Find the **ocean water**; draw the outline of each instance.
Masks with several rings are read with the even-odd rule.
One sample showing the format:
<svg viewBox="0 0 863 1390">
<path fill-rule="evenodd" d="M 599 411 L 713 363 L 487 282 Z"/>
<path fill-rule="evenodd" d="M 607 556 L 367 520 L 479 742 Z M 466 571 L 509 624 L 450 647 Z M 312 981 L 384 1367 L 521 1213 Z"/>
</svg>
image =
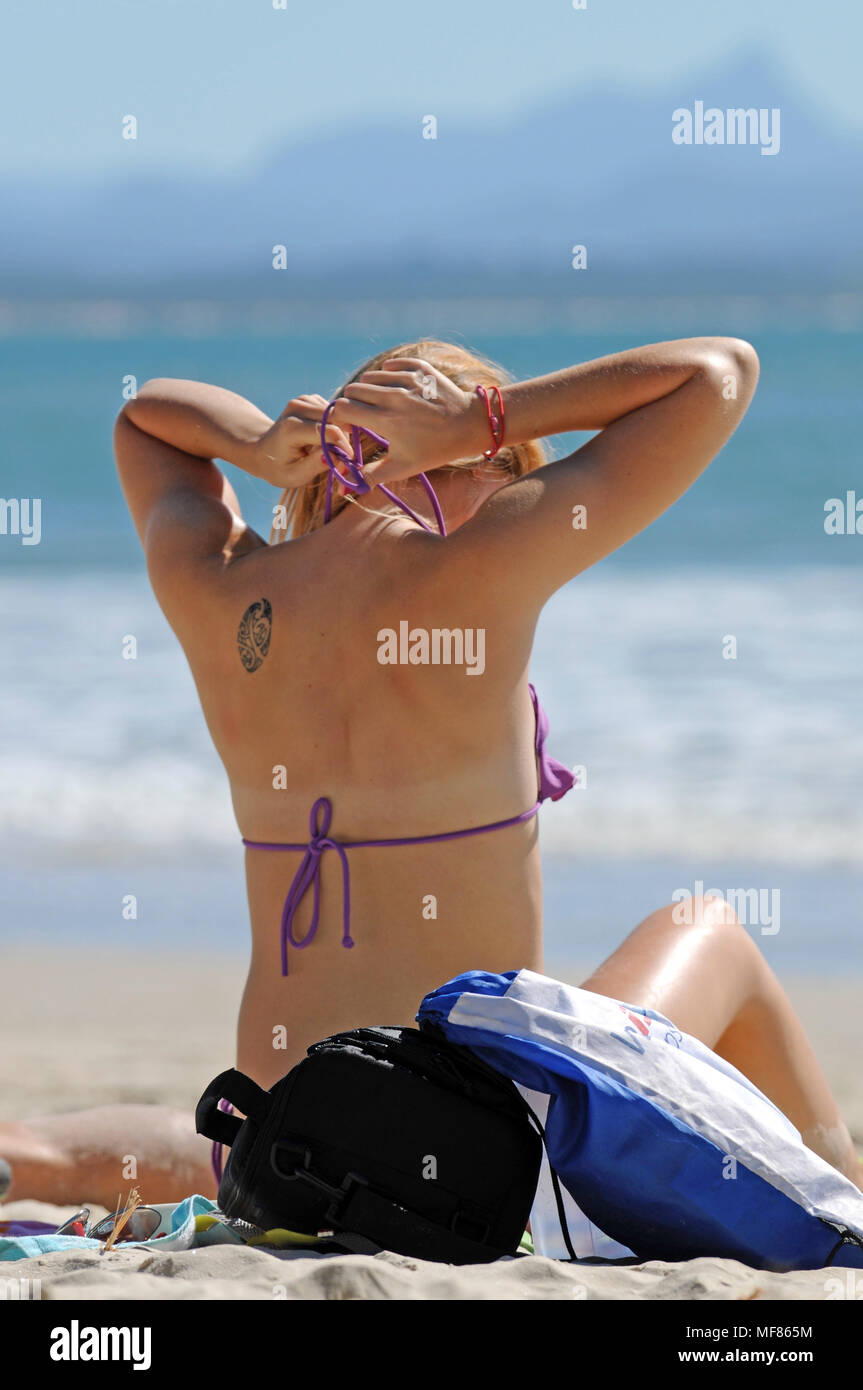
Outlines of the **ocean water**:
<svg viewBox="0 0 863 1390">
<path fill-rule="evenodd" d="M 549 960 L 593 963 L 649 910 L 695 884 L 762 894 L 751 928 L 772 959 L 790 969 L 860 970 L 863 871 L 863 536 L 825 534 L 824 502 L 863 485 L 861 465 L 863 339 L 858 333 L 781 333 L 757 337 L 763 383 L 742 429 L 692 492 L 642 537 L 559 593 L 544 612 L 532 672 L 550 714 L 555 755 L 586 770 L 585 787 L 542 814 Z M 323 334 L 310 338 L 10 339 L 0 342 L 4 497 L 41 498 L 43 531 L 38 546 L 0 534 L 0 637 L 4 661 L 0 699 L 0 929 L 6 937 L 159 946 L 207 943 L 214 949 L 243 950 L 247 941 L 241 859 L 223 771 L 208 741 L 186 664 L 147 587 L 141 557 L 112 469 L 109 434 L 126 376 L 172 375 L 207 378 L 246 393 L 273 414 L 301 390 L 328 393 L 381 343 Z M 563 337 L 538 334 L 474 341 L 523 377 L 629 344 L 625 336 Z M 235 480 L 250 521 L 266 531 L 269 489 L 243 477 Z M 138 919 L 123 920 L 119 903 L 130 892 L 140 899 Z M 137 637 L 138 659 L 122 659 L 125 635 Z"/>
</svg>

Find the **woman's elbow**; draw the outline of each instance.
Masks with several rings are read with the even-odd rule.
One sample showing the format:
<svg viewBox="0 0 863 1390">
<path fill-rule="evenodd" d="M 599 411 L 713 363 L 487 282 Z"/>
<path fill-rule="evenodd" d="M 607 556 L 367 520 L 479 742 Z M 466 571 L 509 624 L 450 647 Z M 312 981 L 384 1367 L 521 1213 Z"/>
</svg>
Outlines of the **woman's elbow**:
<svg viewBox="0 0 863 1390">
<path fill-rule="evenodd" d="M 723 402 L 741 401 L 745 409 L 753 395 L 758 381 L 760 365 L 756 350 L 747 340 L 729 337 L 713 339 L 703 365 L 703 370 L 710 383 L 719 393 Z"/>
<path fill-rule="evenodd" d="M 730 338 L 722 340 L 736 372 L 741 378 L 746 380 L 754 387 L 758 379 L 760 368 L 759 358 L 753 345 L 746 340 L 735 338 Z"/>
</svg>

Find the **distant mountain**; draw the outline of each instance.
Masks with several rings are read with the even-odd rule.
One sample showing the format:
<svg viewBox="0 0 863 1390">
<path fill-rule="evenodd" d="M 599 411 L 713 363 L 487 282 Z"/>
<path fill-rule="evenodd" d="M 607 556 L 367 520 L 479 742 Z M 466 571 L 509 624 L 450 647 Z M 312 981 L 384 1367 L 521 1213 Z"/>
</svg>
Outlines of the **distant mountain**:
<svg viewBox="0 0 863 1390">
<path fill-rule="evenodd" d="M 803 99 L 775 58 L 755 50 L 649 92 L 602 86 L 559 94 L 531 112 L 492 125 L 450 125 L 445 109 L 419 113 L 411 127 L 342 124 L 333 133 L 307 135 L 294 128 L 287 143 L 242 176 L 220 180 L 134 174 L 84 186 L 59 179 L 8 186 L 0 232 L 0 295 L 149 294 L 291 296 L 328 289 L 333 294 L 437 291 L 445 284 L 458 292 L 493 293 L 516 277 L 522 293 L 685 292 L 697 289 L 816 291 L 863 288 L 858 255 L 863 220 L 863 140 L 841 134 Z M 697 102 L 725 107 L 780 108 L 781 152 L 765 157 L 757 146 L 681 145 L 672 142 L 672 111 Z M 570 268 L 571 247 L 588 246 L 588 272 Z M 272 270 L 272 246 L 287 246 L 288 270 Z M 438 139 L 422 139 L 421 116 L 438 117 Z"/>
</svg>

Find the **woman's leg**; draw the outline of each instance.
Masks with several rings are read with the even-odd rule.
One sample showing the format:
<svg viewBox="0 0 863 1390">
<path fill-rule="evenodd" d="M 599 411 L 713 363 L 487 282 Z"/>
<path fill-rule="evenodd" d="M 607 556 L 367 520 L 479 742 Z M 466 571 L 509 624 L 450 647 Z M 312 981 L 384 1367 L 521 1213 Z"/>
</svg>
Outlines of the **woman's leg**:
<svg viewBox="0 0 863 1390">
<path fill-rule="evenodd" d="M 727 903 L 720 899 L 693 899 L 692 925 L 680 924 L 673 919 L 680 906 L 667 906 L 648 916 L 584 984 L 583 988 L 659 1012 L 732 1063 L 788 1116 L 810 1148 L 863 1188 L 863 1171 L 848 1131 L 799 1019 L 770 967 Z"/>
<path fill-rule="evenodd" d="M 736 1066 L 792 1120 L 809 1147 L 863 1188 L 863 1170 L 822 1070 L 788 999 L 754 942 L 740 925 L 732 909 L 723 901 L 695 899 L 692 925 L 677 924 L 672 905 L 649 915 L 583 985 L 586 989 L 660 1012 Z M 176 1201 L 194 1191 L 215 1197 L 209 1143 L 195 1133 L 191 1114 L 158 1106 L 114 1106 L 66 1115 L 48 1116 L 23 1124 L 0 1124 L 0 1152 L 13 1166 L 13 1187 L 6 1199 L 35 1198 L 66 1205 L 87 1201 L 113 1208 L 118 1194 L 137 1184 L 145 1201 Z M 133 1159 L 135 1178 L 126 1177 Z"/>
<path fill-rule="evenodd" d="M 24 1123 L 0 1123 L 0 1154 L 12 1165 L 13 1183 L 4 1200 L 35 1199 L 68 1206 L 89 1202 L 115 1209 L 119 1195 L 122 1203 L 131 1186 L 137 1187 L 144 1202 L 175 1202 L 195 1192 L 214 1198 L 217 1189 L 210 1163 L 210 1142 L 196 1133 L 191 1113 L 158 1105 L 115 1105 L 84 1111 L 40 1117 Z"/>
</svg>

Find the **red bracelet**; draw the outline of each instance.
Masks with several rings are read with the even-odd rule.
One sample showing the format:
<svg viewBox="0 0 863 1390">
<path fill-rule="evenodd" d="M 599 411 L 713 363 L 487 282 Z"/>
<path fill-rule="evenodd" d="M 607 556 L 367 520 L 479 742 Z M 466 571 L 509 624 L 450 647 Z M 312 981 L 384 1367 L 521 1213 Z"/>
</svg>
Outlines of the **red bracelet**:
<svg viewBox="0 0 863 1390">
<path fill-rule="evenodd" d="M 496 393 L 498 415 L 493 414 L 489 392 L 483 384 L 476 387 L 476 392 L 485 403 L 492 440 L 493 448 L 483 451 L 483 458 L 492 459 L 500 450 L 504 443 L 505 413 L 503 400 L 500 388 L 496 385 L 491 386 L 490 390 Z"/>
</svg>

